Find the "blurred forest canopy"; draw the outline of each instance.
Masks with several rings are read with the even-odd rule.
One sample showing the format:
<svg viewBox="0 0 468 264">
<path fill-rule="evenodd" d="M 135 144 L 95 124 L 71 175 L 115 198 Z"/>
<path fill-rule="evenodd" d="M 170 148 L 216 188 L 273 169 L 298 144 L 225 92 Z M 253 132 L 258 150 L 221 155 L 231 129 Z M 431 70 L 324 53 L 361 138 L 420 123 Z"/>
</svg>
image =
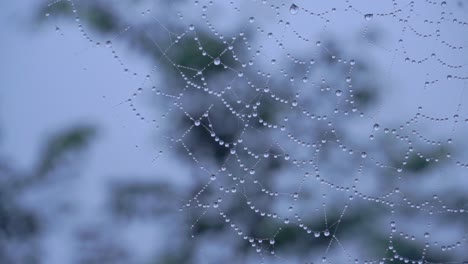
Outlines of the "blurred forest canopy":
<svg viewBox="0 0 468 264">
<path fill-rule="evenodd" d="M 464 147 L 468 113 L 464 100 L 448 118 L 425 114 L 420 104 L 438 97 L 425 87 L 433 85 L 465 86 L 466 65 L 450 64 L 454 55 L 466 60 L 466 47 L 456 48 L 450 37 L 468 29 L 459 12 L 466 15 L 464 3 L 387 1 L 382 7 L 370 1 L 346 1 L 342 3 L 313 3 L 281 1 L 159 1 L 64 0 L 51 3 L 46 1 L 38 8 L 37 17 L 47 28 L 54 23 L 59 31 L 69 30 L 68 21 L 95 47 L 112 53 L 116 63 L 122 64 L 122 74 L 133 74 L 140 78 L 125 103 L 138 119 L 154 125 L 155 145 L 165 140 L 171 147 L 157 154 L 173 153 L 180 165 L 190 167 L 191 181 L 186 188 L 157 177 L 150 181 L 134 180 L 133 174 L 106 183 L 107 210 L 99 224 L 71 226 L 75 241 L 70 259 L 71 263 L 331 263 L 468 263 L 467 220 L 468 200 Z M 25 205 L 24 198 L 38 190 L 70 187 L 64 181 L 73 184 L 99 136 L 99 126 L 78 124 L 48 139 L 35 168 L 26 175 L 8 164 L 0 164 L 0 263 L 43 263 L 40 237 L 55 223 L 50 211 Z M 125 229 L 130 225 L 169 231 L 172 235 L 156 237 L 164 243 L 140 242 L 151 249 L 149 256 L 136 253 L 135 244 L 124 239 Z M 415 94 L 426 92 L 407 114 L 403 105 L 405 94 L 389 97 L 397 78 L 411 79 L 412 72 L 422 72 L 423 76 L 414 74 Z M 141 54 L 155 67 L 146 73 L 134 72 L 119 54 L 124 47 Z M 443 53 L 419 59 L 418 49 L 427 44 L 453 47 Z M 61 217 L 75 217 L 76 200 L 56 204 Z M 379 116 L 391 99 L 395 114 L 381 122 Z M 434 140 L 427 131 L 447 128 L 448 132 Z M 143 112 L 141 104 L 148 104 L 149 99 L 154 112 Z M 166 165 L 156 160 L 155 175 Z M 439 109 L 457 104 L 447 100 Z M 448 69 L 451 78 L 438 77 Z M 367 14 L 365 7 L 376 12 Z M 171 168 L 177 176 L 179 168 Z M 468 39 L 459 36 L 465 45 Z M 398 37 L 392 38 L 393 29 Z"/>
</svg>

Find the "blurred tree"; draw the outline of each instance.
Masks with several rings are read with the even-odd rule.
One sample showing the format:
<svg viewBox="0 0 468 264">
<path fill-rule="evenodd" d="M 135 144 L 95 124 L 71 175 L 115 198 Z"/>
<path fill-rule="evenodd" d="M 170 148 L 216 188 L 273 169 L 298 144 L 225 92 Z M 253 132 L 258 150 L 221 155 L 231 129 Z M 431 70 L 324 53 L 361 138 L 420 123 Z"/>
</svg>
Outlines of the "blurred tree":
<svg viewBox="0 0 468 264">
<path fill-rule="evenodd" d="M 43 221 L 42 208 L 36 208 L 26 204 L 24 198 L 29 194 L 54 182 L 64 181 L 68 177 L 72 175 L 71 172 L 75 170 L 74 166 L 81 155 L 80 152 L 84 152 L 89 146 L 94 135 L 95 129 L 90 126 L 83 126 L 70 129 L 51 137 L 51 138 L 40 155 L 41 158 L 36 169 L 29 173 L 22 173 L 18 170 L 0 161 L 0 263 L 42 263 L 41 258 L 41 251 L 40 247 L 37 243 L 38 239 L 47 223 Z M 63 172 L 66 167 L 66 173 Z"/>
</svg>

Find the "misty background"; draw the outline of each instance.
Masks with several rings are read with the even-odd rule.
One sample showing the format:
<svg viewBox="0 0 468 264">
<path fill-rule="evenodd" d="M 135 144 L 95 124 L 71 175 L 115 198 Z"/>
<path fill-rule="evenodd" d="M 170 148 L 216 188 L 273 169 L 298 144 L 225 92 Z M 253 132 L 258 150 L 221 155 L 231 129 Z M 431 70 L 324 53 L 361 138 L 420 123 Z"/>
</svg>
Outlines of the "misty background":
<svg viewBox="0 0 468 264">
<path fill-rule="evenodd" d="M 0 263 L 287 263 L 409 263 L 463 263 L 468 260 L 466 235 L 467 227 L 466 133 L 468 129 L 466 99 L 466 8 L 463 1 L 409 3 L 396 1 L 377 5 L 367 1 L 354 1 L 349 9 L 346 4 L 296 2 L 297 12 L 291 9 L 292 2 L 239 1 L 212 3 L 205 1 L 78 1 L 71 2 L 13 1 L 1 3 L 0 100 Z M 208 27 L 211 22 L 227 42 L 231 36 L 238 36 L 231 49 Z M 245 115 L 240 122 L 219 97 Z M 306 112 L 327 116 L 323 122 L 306 116 Z M 194 87 L 206 81 L 212 93 Z M 210 56 L 202 56 L 195 35 Z M 270 92 L 289 101 L 269 100 Z M 194 80 L 188 87 L 180 72 Z M 331 10 L 324 14 L 310 14 L 311 10 Z M 230 143 L 229 147 L 220 146 L 219 139 Z M 317 142 L 318 147 L 307 146 L 307 142 Z M 247 65 L 235 61 L 234 53 Z M 447 47 L 455 42 L 463 48 Z M 221 65 L 214 65 L 218 53 Z M 204 69 L 201 81 L 197 69 Z M 357 63 L 350 72 L 351 59 Z M 270 130 L 267 124 L 279 124 Z M 308 64 L 294 63 L 295 58 Z"/>
</svg>

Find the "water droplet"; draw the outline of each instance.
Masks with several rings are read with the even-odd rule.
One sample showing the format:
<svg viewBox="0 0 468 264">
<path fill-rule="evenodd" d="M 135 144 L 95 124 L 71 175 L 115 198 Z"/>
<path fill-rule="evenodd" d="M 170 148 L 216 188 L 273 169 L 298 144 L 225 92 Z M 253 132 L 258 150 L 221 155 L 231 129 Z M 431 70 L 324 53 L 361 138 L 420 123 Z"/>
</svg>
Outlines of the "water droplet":
<svg viewBox="0 0 468 264">
<path fill-rule="evenodd" d="M 200 120 L 195 120 L 194 123 L 195 126 L 199 126 L 201 124 Z"/>
<path fill-rule="evenodd" d="M 442 7 L 445 7 L 447 5 L 446 1 L 442 1 L 441 4 Z"/>
<path fill-rule="evenodd" d="M 366 158 L 367 157 L 367 153 L 366 152 L 362 152 L 361 155 L 362 158 Z"/>
<path fill-rule="evenodd" d="M 335 95 L 337 96 L 341 96 L 343 92 L 340 90 L 336 90 Z"/>
<path fill-rule="evenodd" d="M 249 20 L 250 23 L 252 23 L 256 20 L 255 19 L 254 17 L 250 17 Z"/>
<path fill-rule="evenodd" d="M 294 15 L 298 13 L 299 9 L 299 7 L 297 5 L 293 4 L 292 4 L 289 9 L 290 13 Z"/>
<path fill-rule="evenodd" d="M 109 39 L 107 42 L 106 40 L 106 47 L 110 48 L 111 46 L 112 48 L 112 43 Z"/>
<path fill-rule="evenodd" d="M 377 131 L 380 129 L 380 125 L 376 123 L 377 124 L 374 124 L 373 128 L 376 132 Z"/>
<path fill-rule="evenodd" d="M 210 178 L 212 181 L 216 180 L 216 175 L 212 174 Z"/>
<path fill-rule="evenodd" d="M 215 64 L 213 65 L 220 65 L 221 63 L 220 59 L 219 58 L 215 58 L 213 63 Z"/>
<path fill-rule="evenodd" d="M 366 18 L 364 19 L 368 21 L 372 20 L 373 16 L 373 14 L 365 14 L 364 18 Z"/>
<path fill-rule="evenodd" d="M 252 169 L 248 172 L 252 175 L 255 174 L 255 170 L 253 169 Z"/>
</svg>

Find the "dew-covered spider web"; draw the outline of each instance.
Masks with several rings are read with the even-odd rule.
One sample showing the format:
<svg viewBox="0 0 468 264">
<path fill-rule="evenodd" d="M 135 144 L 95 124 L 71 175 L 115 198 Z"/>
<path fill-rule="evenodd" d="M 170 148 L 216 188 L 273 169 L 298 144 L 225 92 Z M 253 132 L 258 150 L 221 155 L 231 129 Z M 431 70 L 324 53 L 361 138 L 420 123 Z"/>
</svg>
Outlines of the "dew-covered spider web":
<svg viewBox="0 0 468 264">
<path fill-rule="evenodd" d="M 181 163 L 188 163 L 193 167 L 194 189 L 172 199 L 180 201 L 180 214 L 186 221 L 180 235 L 206 254 L 196 263 L 212 263 L 213 247 L 221 247 L 227 263 L 465 263 L 468 259 L 468 90 L 468 9 L 466 1 L 393 0 L 371 1 L 281 1 L 277 0 L 187 1 L 107 1 L 63 0 L 49 4 L 46 15 L 51 19 L 59 12 L 69 12 L 77 28 L 92 47 L 111 54 L 124 74 L 135 75 L 135 85 L 124 102 L 139 120 L 154 129 L 169 146 L 156 152 L 154 166 L 159 167 L 157 157 L 169 152 L 179 153 Z M 118 52 L 122 42 L 131 43 L 135 49 L 141 50 L 153 67 L 146 72 L 135 71 Z M 113 10 L 116 22 L 100 35 L 96 20 L 88 12 L 96 10 Z M 141 110 L 151 97 L 158 111 Z M 247 247 L 248 257 L 236 260 L 236 251 Z M 202 233 L 210 227 L 224 232 Z"/>
</svg>

